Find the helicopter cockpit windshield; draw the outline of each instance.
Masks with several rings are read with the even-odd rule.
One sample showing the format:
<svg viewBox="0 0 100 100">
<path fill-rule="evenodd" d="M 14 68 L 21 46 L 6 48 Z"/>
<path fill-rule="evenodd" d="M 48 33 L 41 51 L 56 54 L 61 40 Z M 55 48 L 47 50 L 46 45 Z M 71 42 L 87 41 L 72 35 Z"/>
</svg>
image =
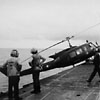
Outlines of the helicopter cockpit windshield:
<svg viewBox="0 0 100 100">
<path fill-rule="evenodd" d="M 96 49 L 96 46 L 92 43 L 90 41 L 89 46 L 91 50 Z"/>
</svg>

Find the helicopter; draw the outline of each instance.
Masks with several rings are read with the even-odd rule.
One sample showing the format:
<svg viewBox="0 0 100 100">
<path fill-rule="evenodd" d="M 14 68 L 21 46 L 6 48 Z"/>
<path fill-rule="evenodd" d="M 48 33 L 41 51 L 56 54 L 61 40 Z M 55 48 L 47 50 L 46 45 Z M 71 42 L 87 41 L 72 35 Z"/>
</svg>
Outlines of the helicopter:
<svg viewBox="0 0 100 100">
<path fill-rule="evenodd" d="M 96 45 L 95 45 L 91 42 L 85 41 L 87 42 L 79 46 L 72 46 L 69 40 L 72 38 L 73 38 L 73 36 L 70 38 L 66 38 L 69 44 L 69 48 L 63 50 L 48 57 L 52 58 L 54 59 L 50 61 L 45 63 L 41 66 L 41 70 L 39 70 L 40 72 L 49 70 L 57 68 L 65 67 L 76 64 L 83 61 L 88 59 L 94 55 L 96 51 L 99 46 L 96 41 Z M 21 76 L 28 75 L 32 73 L 32 71 L 30 67 L 29 69 L 27 69 L 21 72 Z"/>
<path fill-rule="evenodd" d="M 40 53 L 54 46 L 64 42 L 67 41 L 68 41 L 69 47 L 69 48 L 63 50 L 50 56 L 49 57 L 49 58 L 53 58 L 52 60 L 47 62 L 43 63 L 38 71 L 40 71 L 40 72 L 49 70 L 57 68 L 65 67 L 76 64 L 83 61 L 88 59 L 94 55 L 96 51 L 96 50 L 99 46 L 97 42 L 96 41 L 96 45 L 91 42 L 85 41 L 87 42 L 83 44 L 78 46 L 72 46 L 70 42 L 70 39 L 74 37 L 74 36 L 70 37 L 66 37 L 66 39 L 59 42 L 39 52 Z M 28 69 L 22 70 L 20 74 L 20 76 L 22 76 L 32 74 L 32 69 L 30 68 Z M 2 73 L 7 76 L 7 72 L 6 69 L 5 69 L 1 67 L 0 68 L 1 73 Z M 23 62 L 27 60 L 27 59 L 23 61 Z M 28 60 L 30 58 L 29 56 Z"/>
</svg>

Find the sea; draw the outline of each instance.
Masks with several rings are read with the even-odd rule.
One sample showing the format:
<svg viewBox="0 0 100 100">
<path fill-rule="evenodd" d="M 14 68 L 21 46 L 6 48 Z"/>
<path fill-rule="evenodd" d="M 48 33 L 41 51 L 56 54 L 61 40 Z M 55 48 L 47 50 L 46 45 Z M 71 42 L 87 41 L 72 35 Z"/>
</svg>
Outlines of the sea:
<svg viewBox="0 0 100 100">
<path fill-rule="evenodd" d="M 19 56 L 22 63 L 22 70 L 30 68 L 30 66 L 28 64 L 29 61 L 31 61 L 31 57 L 30 48 L 29 49 L 21 48 L 23 49 L 18 48 L 17 49 L 19 52 Z M 40 75 L 40 80 L 47 77 L 51 76 L 55 74 L 57 74 L 62 71 L 65 70 L 72 68 L 74 66 L 67 66 L 69 67 L 59 68 L 54 69 L 47 71 L 41 72 Z M 0 65 L 3 65 L 10 56 L 10 53 L 13 48 L 0 48 Z M 8 80 L 7 76 L 6 76 L 0 72 L 0 92 L 4 92 L 8 91 Z M 60 49 L 50 49 L 46 50 L 40 53 L 40 55 L 44 57 L 45 59 L 46 57 L 46 61 L 44 62 L 47 62 L 53 59 L 51 58 L 49 58 L 49 56 L 58 52 L 62 50 Z M 27 75 L 22 77 L 21 76 L 19 84 L 19 88 L 21 88 L 25 85 L 33 82 L 32 77 L 32 75 Z M 39 49 L 39 51 L 41 51 L 44 49 Z"/>
</svg>

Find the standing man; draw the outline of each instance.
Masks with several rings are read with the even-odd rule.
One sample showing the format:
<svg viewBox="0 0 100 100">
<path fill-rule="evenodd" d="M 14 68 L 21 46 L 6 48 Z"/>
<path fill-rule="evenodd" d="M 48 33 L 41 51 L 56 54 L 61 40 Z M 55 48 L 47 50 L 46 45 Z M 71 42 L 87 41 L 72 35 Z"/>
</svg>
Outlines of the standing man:
<svg viewBox="0 0 100 100">
<path fill-rule="evenodd" d="M 32 68 L 33 74 L 32 72 L 33 83 L 34 81 L 33 86 L 34 90 L 30 93 L 34 93 L 37 94 L 41 92 L 40 87 L 39 74 L 40 76 L 40 68 L 41 64 L 45 61 L 45 58 L 44 58 L 38 54 L 38 50 L 37 50 L 33 48 L 31 50 L 32 57 L 32 61 L 30 62 L 29 63 L 29 64 Z"/>
<path fill-rule="evenodd" d="M 93 61 L 94 67 L 93 71 L 90 76 L 88 80 L 86 81 L 90 84 L 97 72 L 98 72 L 100 78 L 100 60 L 99 49 L 98 49 L 95 54 L 94 56 L 94 60 Z"/>
<path fill-rule="evenodd" d="M 13 87 L 14 89 L 14 96 L 15 100 L 19 100 L 23 99 L 19 97 L 19 87 L 20 73 L 22 66 L 19 62 L 19 57 L 18 59 L 19 54 L 17 50 L 15 49 L 11 51 L 10 57 L 3 66 L 3 67 L 7 68 L 8 83 L 8 94 L 9 100 L 12 100 L 13 96 Z"/>
</svg>

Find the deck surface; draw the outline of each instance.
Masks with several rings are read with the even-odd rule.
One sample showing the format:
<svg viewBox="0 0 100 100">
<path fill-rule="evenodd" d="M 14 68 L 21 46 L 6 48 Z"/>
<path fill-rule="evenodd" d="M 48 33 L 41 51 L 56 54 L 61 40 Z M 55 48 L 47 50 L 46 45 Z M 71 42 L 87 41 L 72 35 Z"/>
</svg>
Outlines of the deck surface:
<svg viewBox="0 0 100 100">
<path fill-rule="evenodd" d="M 87 64 L 83 65 L 80 65 L 69 70 L 66 70 L 62 72 L 47 78 L 41 80 L 41 93 L 39 94 L 31 94 L 31 92 L 33 88 L 32 84 L 29 84 L 24 87 L 21 89 L 20 90 L 20 95 L 23 99 L 24 100 L 100 100 L 100 84 L 99 80 L 100 80 L 98 75 L 98 73 L 95 77 L 92 82 L 91 86 L 88 86 L 88 83 L 86 81 L 90 75 L 93 69 L 93 65 L 91 64 Z M 8 100 L 6 94 L 5 96 L 1 96 L 0 99 L 1 100 Z"/>
</svg>

